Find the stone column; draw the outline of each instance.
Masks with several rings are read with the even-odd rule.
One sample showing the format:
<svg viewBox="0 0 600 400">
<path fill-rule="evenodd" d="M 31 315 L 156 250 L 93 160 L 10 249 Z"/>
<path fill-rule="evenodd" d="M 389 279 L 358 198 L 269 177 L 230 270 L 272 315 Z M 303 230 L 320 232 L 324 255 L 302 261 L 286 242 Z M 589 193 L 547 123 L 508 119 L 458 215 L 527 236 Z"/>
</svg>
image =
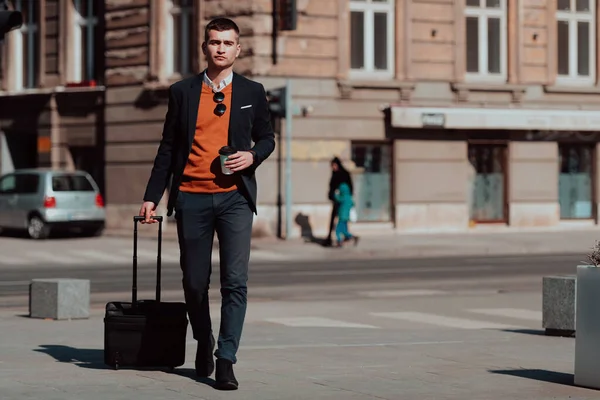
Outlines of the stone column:
<svg viewBox="0 0 600 400">
<path fill-rule="evenodd" d="M 395 161 L 394 165 L 395 214 L 396 229 L 401 231 L 424 230 L 434 231 L 463 230 L 468 227 L 468 174 L 467 145 L 466 141 L 403 140 L 396 140 L 394 144 Z"/>
<path fill-rule="evenodd" d="M 594 192 L 594 199 L 592 200 L 596 202 L 596 210 L 600 210 L 600 157 L 598 156 L 600 153 L 600 143 L 597 143 L 595 150 L 595 163 L 594 167 L 593 176 L 595 179 L 593 188 Z M 600 212 L 596 211 L 596 223 L 600 223 Z"/>
<path fill-rule="evenodd" d="M 50 164 L 53 169 L 60 168 L 61 164 L 61 147 L 60 118 L 56 99 L 56 95 L 52 95 L 50 99 L 50 119 L 51 123 L 50 138 Z"/>
</svg>

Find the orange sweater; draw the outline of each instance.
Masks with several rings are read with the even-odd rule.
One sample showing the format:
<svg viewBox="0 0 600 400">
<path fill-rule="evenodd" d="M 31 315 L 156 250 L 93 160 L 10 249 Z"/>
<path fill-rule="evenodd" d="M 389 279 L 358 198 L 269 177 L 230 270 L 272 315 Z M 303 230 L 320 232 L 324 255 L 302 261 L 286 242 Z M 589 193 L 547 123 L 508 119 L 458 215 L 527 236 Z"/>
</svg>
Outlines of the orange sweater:
<svg viewBox="0 0 600 400">
<path fill-rule="evenodd" d="M 216 115 L 214 111 L 216 104 L 213 100 L 213 91 L 203 82 L 199 106 L 194 139 L 184 172 L 180 190 L 184 192 L 203 193 L 214 193 L 231 191 L 236 189 L 236 179 L 234 175 L 225 176 L 221 173 L 220 160 L 218 151 L 223 146 L 227 146 L 231 102 L 232 84 L 227 85 L 222 92 L 226 95 L 223 103 L 227 108 L 225 113 L 221 116 Z"/>
</svg>

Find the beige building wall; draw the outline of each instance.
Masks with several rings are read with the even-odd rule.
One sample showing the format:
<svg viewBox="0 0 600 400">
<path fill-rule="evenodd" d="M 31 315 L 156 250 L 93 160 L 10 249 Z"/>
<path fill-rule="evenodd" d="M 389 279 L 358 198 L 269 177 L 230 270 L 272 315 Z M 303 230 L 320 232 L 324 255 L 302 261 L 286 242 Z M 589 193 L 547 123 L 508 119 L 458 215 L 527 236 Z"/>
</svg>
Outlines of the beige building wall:
<svg viewBox="0 0 600 400">
<path fill-rule="evenodd" d="M 253 37 L 241 43 L 253 46 L 252 69 L 253 79 L 263 83 L 267 90 L 286 85 L 285 78 L 291 78 L 293 102 L 296 113 L 293 118 L 291 151 L 293 163 L 292 172 L 293 229 L 289 237 L 300 237 L 303 228 L 298 222 L 306 220 L 315 235 L 324 235 L 328 229 L 331 208 L 331 204 L 327 197 L 329 180 L 331 175 L 330 160 L 335 156 L 340 157 L 348 169 L 352 170 L 351 155 L 351 140 L 385 141 L 385 123 L 380 106 L 401 99 L 398 85 L 393 82 L 361 82 L 347 80 L 349 48 L 348 2 L 333 0 L 310 0 L 298 2 L 298 30 L 288 32 L 280 32 L 277 41 L 277 64 L 273 65 L 272 58 L 271 1 L 255 0 L 254 5 L 256 10 Z M 286 133 L 284 125 L 281 130 L 283 137 L 279 140 L 275 153 L 260 167 L 257 174 L 259 211 L 254 223 L 258 233 L 274 234 L 277 230 L 278 196 L 277 175 L 280 170 L 282 199 L 285 205 L 285 175 Z M 282 211 L 282 223 L 285 227 L 285 207 Z M 217 15 L 207 11 L 207 20 Z M 282 158 L 279 163 L 279 150 Z"/>
<path fill-rule="evenodd" d="M 291 150 L 293 163 L 292 171 L 293 219 L 307 217 L 315 235 L 324 235 L 328 229 L 331 205 L 327 197 L 329 180 L 331 175 L 330 160 L 335 156 L 340 157 L 348 169 L 352 171 L 354 167 L 351 161 L 351 141 L 385 141 L 385 122 L 380 108 L 382 97 L 390 100 L 398 97 L 398 90 L 363 88 L 352 89 L 342 100 L 339 86 L 335 79 L 291 78 L 294 105 L 298 113 L 293 117 Z M 270 234 L 276 232 L 277 219 L 272 217 L 277 214 L 277 169 L 281 169 L 282 191 L 285 187 L 286 132 L 284 123 L 282 130 L 283 139 L 278 140 L 275 152 L 259 169 L 257 177 L 259 188 L 258 200 L 260 205 L 255 226 Z M 269 89 L 285 85 L 285 80 L 281 78 L 255 77 Z M 302 227 L 294 222 L 291 237 L 298 237 L 301 233 Z M 301 114 L 302 109 L 311 110 L 305 115 Z M 279 150 L 282 158 L 279 164 Z"/>
<path fill-rule="evenodd" d="M 399 6 L 404 8 L 399 16 L 407 20 L 407 24 L 402 31 L 405 36 L 406 45 L 404 51 L 404 55 L 409 62 L 404 72 L 406 77 L 411 80 L 440 81 L 453 81 L 457 76 L 457 69 L 462 68 L 457 63 L 460 58 L 456 51 L 457 38 L 464 37 L 460 33 L 461 26 L 460 21 L 456 18 L 461 1 L 446 1 L 432 2 L 424 0 L 403 0 Z M 398 27 L 404 27 L 399 22 Z"/>
<path fill-rule="evenodd" d="M 558 146 L 556 142 L 510 142 L 509 147 L 509 220 L 510 226 L 521 227 L 553 226 L 559 223 L 560 217 L 560 209 L 558 199 Z"/>
<path fill-rule="evenodd" d="M 212 18 L 225 15 L 235 18 L 241 28 L 242 55 L 235 70 L 263 83 L 268 90 L 285 85 L 285 78 L 291 78 L 294 107 L 292 154 L 293 219 L 307 221 L 314 233 L 320 235 L 327 231 L 331 206 L 327 198 L 330 159 L 336 154 L 351 168 L 351 143 L 358 141 L 392 142 L 395 160 L 393 164 L 393 223 L 398 230 L 430 230 L 467 229 L 469 225 L 470 165 L 467 160 L 467 142 L 463 140 L 403 140 L 389 141 L 382 109 L 389 104 L 423 106 L 510 107 L 528 104 L 544 107 L 569 108 L 576 107 L 581 95 L 552 88 L 555 72 L 553 3 L 545 0 L 507 0 L 507 84 L 472 82 L 465 79 L 465 1 L 395 0 L 395 68 L 393 80 L 352 79 L 349 69 L 350 41 L 349 0 L 307 0 L 298 2 L 298 30 L 278 33 L 276 45 L 277 63 L 273 64 L 271 0 L 229 2 L 197 1 L 201 22 L 197 32 Z M 149 90 L 145 75 L 152 75 L 160 55 L 152 27 L 145 36 L 144 26 L 157 21 L 151 6 L 139 1 L 136 12 L 132 5 L 113 5 L 107 19 L 108 37 L 120 38 L 109 43 L 107 79 L 110 87 L 107 94 L 107 177 L 109 208 L 125 215 L 136 211 L 150 170 L 166 109 L 164 90 Z M 509 224 L 519 226 L 555 225 L 558 221 L 556 143 L 511 143 L 508 155 Z M 258 169 L 259 211 L 255 221 L 256 234 L 274 235 L 285 220 L 285 208 L 281 209 L 282 220 L 278 219 L 278 198 L 285 204 L 285 128 L 274 154 Z M 548 186 L 536 189 L 527 185 L 527 179 L 541 175 Z M 157 98 L 156 104 L 145 108 L 138 104 L 148 92 Z M 115 177 L 128 179 L 130 190 L 125 193 Z M 298 237 L 303 229 L 295 222 L 289 236 Z M 597 94 L 588 92 L 587 97 L 592 104 L 600 100 Z M 198 70 L 203 67 L 202 57 L 198 58 Z"/>
<path fill-rule="evenodd" d="M 23 51 L 17 51 L 16 30 L 7 34 L 4 43 L 0 48 L 0 128 L 6 132 L 9 141 L 19 142 L 25 138 L 32 146 L 17 146 L 12 155 L 18 168 L 35 166 L 74 169 L 84 153 L 102 153 L 97 137 L 102 135 L 102 127 L 99 123 L 99 112 L 102 107 L 102 88 L 68 88 L 63 86 L 69 81 L 69 74 L 65 66 L 74 64 L 73 56 L 69 51 L 71 27 L 69 25 L 73 9 L 73 2 L 68 0 L 39 0 L 33 4 L 37 7 L 36 38 L 35 56 L 38 61 L 34 71 L 37 86 L 24 90 L 16 87 L 18 73 L 17 68 L 23 68 Z M 98 164 L 92 174 L 102 186 L 101 173 L 96 173 L 102 169 L 102 159 L 98 156 Z M 9 9 L 13 9 L 16 3 L 11 0 L 8 4 Z M 9 138 L 12 134 L 17 138 Z"/>
<path fill-rule="evenodd" d="M 395 217 L 396 228 L 403 231 L 436 230 L 461 230 L 467 228 L 469 219 L 468 206 L 469 187 L 468 182 L 469 171 L 467 157 L 467 143 L 463 141 L 405 140 L 396 140 L 394 144 L 395 161 L 394 165 L 395 183 Z"/>
<path fill-rule="evenodd" d="M 264 84 L 267 89 L 279 87 L 290 77 L 294 104 L 292 155 L 293 218 L 308 222 L 317 236 L 327 231 L 331 206 L 327 196 L 331 157 L 338 155 L 351 170 L 351 147 L 356 142 L 388 143 L 393 149 L 393 220 L 377 226 L 395 225 L 398 230 L 436 230 L 469 229 L 470 168 L 464 132 L 447 132 L 444 136 L 423 129 L 411 140 L 386 125 L 383 110 L 388 105 L 486 108 L 600 109 L 600 91 L 596 85 L 588 87 L 560 86 L 556 81 L 556 1 L 547 0 L 507 0 L 507 82 L 476 82 L 465 79 L 465 0 L 395 0 L 394 67 L 392 79 L 354 78 L 350 72 L 350 0 L 298 0 L 298 30 L 279 33 L 274 50 L 272 42 L 272 0 L 195 0 L 196 33 L 191 55 L 198 73 L 205 65 L 199 49 L 205 24 L 214 17 L 229 16 L 241 27 L 242 56 L 236 64 L 236 71 Z M 42 164 L 73 168 L 74 162 L 70 149 L 74 146 L 96 146 L 96 139 L 103 134 L 108 227 L 130 229 L 130 215 L 137 213 L 159 142 L 166 109 L 166 88 L 181 77 L 164 75 L 165 46 L 163 0 L 105 1 L 105 94 L 65 94 L 46 99 L 35 93 L 39 107 L 27 114 L 21 103 L 33 104 L 26 94 L 17 102 L 6 93 L 6 82 L 10 75 L 5 48 L 0 105 L 20 105 L 0 110 L 0 128 L 13 127 L 13 120 L 38 121 L 37 135 L 50 139 L 52 151 L 40 148 L 38 158 Z M 508 156 L 509 225 L 514 226 L 553 226 L 559 223 L 558 206 L 557 142 L 510 142 Z M 43 5 L 41 91 L 65 84 L 69 53 L 67 49 L 69 26 L 66 16 L 70 0 L 40 0 Z M 258 169 L 258 214 L 255 224 L 257 234 L 273 235 L 285 220 L 278 221 L 278 195 L 284 201 L 286 131 L 282 130 L 275 153 Z M 302 228 L 295 222 L 289 236 L 298 237 Z M 600 181 L 594 186 L 600 200 Z M 276 49 L 277 64 L 272 61 Z M 164 201 L 159 211 L 164 214 Z"/>
<path fill-rule="evenodd" d="M 160 90 L 147 90 L 145 84 L 152 73 L 150 59 L 152 52 L 151 9 L 149 1 L 136 1 L 134 2 L 107 2 L 105 39 L 106 43 L 106 99 L 105 116 L 106 130 L 105 139 L 106 143 L 105 166 L 106 180 L 107 224 L 108 228 L 128 228 L 131 222 L 131 216 L 138 213 L 160 139 L 166 110 L 165 93 Z M 165 209 L 161 201 L 159 212 L 164 215 Z"/>
<path fill-rule="evenodd" d="M 550 0 L 525 0 L 522 4 L 522 11 L 515 10 L 515 19 L 518 23 L 513 31 L 519 43 L 518 51 L 515 56 L 517 60 L 516 67 L 517 82 L 528 84 L 551 84 L 556 74 L 556 53 L 549 43 L 550 36 L 555 40 L 556 30 L 553 22 L 556 3 Z M 513 0 L 513 4 L 518 2 Z"/>
<path fill-rule="evenodd" d="M 347 162 L 350 157 L 350 139 L 384 138 L 384 122 L 378 106 L 381 102 L 380 89 L 359 91 L 340 102 L 341 90 L 336 79 L 338 68 L 338 14 L 340 2 L 334 0 L 298 2 L 299 14 L 298 30 L 290 32 L 280 32 L 277 42 L 277 65 L 272 63 L 272 0 L 230 2 L 198 1 L 202 28 L 210 19 L 225 15 L 233 18 L 241 28 L 242 55 L 236 64 L 235 70 L 264 84 L 267 90 L 285 85 L 284 76 L 292 79 L 292 96 L 297 109 L 313 110 L 304 116 L 300 112 L 294 117 L 292 150 L 293 218 L 307 216 L 315 234 L 324 232 L 328 224 L 331 203 L 327 200 L 328 182 L 331 173 L 329 162 L 335 154 Z M 107 195 L 110 227 L 120 227 L 130 214 L 138 210 L 159 141 L 166 109 L 165 91 L 169 83 L 146 83 L 147 75 L 152 73 L 156 40 L 147 24 L 156 21 L 152 8 L 140 2 L 136 5 L 119 3 L 111 6 L 107 14 L 108 82 L 106 120 L 107 124 L 106 151 Z M 257 172 L 258 188 L 258 214 L 255 220 L 255 234 L 260 235 L 275 235 L 278 227 L 278 193 L 285 200 L 285 130 L 282 139 L 278 137 L 276 150 Z M 294 222 L 292 236 L 299 236 L 302 228 Z M 285 225 L 285 211 L 283 207 L 281 224 Z M 395 100 L 397 96 L 388 96 L 383 101 Z M 127 182 L 128 191 L 123 190 L 123 181 Z M 199 60 L 198 71 L 203 67 L 203 61 Z M 154 57 L 160 58 L 160 51 Z M 165 205 L 161 202 L 163 213 Z"/>
</svg>

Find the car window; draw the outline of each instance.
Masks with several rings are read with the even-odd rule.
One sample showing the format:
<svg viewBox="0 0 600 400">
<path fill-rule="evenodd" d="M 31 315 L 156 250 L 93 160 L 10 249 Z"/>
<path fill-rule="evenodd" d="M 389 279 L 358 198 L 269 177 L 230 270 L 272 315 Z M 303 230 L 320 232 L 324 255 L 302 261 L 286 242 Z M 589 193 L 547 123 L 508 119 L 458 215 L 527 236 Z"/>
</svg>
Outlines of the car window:
<svg viewBox="0 0 600 400">
<path fill-rule="evenodd" d="M 15 175 L 9 175 L 7 176 L 6 176 L 0 180 L 0 193 L 2 194 L 15 193 L 16 186 L 16 182 Z"/>
<path fill-rule="evenodd" d="M 21 194 L 30 194 L 37 193 L 40 179 L 39 180 L 39 175 L 35 174 L 17 174 L 16 177 L 15 192 Z"/>
<path fill-rule="evenodd" d="M 94 191 L 94 188 L 91 183 L 86 176 L 80 175 L 57 175 L 52 177 L 52 190 L 57 192 L 72 191 Z"/>
</svg>

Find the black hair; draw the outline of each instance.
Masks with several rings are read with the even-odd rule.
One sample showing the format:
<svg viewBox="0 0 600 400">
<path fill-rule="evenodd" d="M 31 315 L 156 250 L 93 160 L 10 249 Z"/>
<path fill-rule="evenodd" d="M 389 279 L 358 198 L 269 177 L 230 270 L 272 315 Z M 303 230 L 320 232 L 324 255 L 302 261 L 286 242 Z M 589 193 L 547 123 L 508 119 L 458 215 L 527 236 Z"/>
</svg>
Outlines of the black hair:
<svg viewBox="0 0 600 400">
<path fill-rule="evenodd" d="M 348 171 L 343 165 L 341 161 L 338 157 L 334 157 L 331 161 L 331 165 L 336 164 L 339 170 L 333 172 L 330 180 L 329 187 L 329 194 L 328 196 L 330 200 L 333 200 L 335 191 L 339 186 L 340 184 L 345 183 L 349 186 L 350 192 L 353 195 L 353 187 L 351 175 Z"/>
</svg>

